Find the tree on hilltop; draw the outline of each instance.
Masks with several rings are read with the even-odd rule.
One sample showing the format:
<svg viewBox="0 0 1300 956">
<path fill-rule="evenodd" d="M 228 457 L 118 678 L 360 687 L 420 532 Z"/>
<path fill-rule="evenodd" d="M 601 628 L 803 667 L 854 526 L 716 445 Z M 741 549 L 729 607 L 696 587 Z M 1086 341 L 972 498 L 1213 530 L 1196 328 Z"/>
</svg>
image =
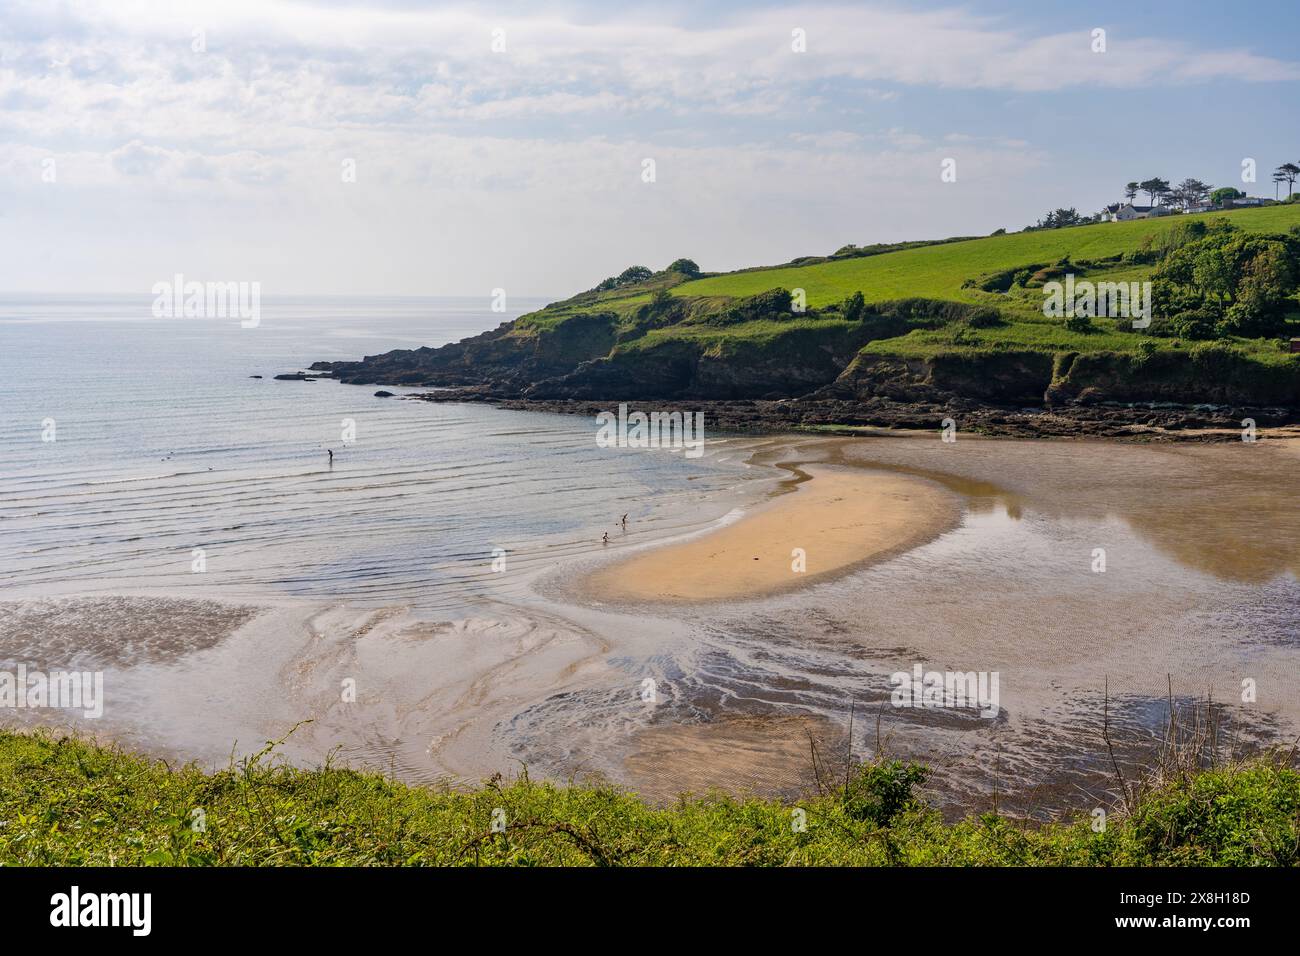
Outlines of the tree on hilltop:
<svg viewBox="0 0 1300 956">
<path fill-rule="evenodd" d="M 1144 181 L 1138 184 L 1141 191 L 1147 193 L 1150 198 L 1152 207 L 1159 204 L 1159 200 L 1171 193 L 1170 182 L 1156 177 Z"/>
<path fill-rule="evenodd" d="M 596 291 L 607 291 L 644 281 L 652 277 L 654 272 L 643 266 L 632 266 L 625 270 L 618 276 L 605 279 L 596 287 Z"/>
<path fill-rule="evenodd" d="M 1048 212 L 1046 216 L 1038 221 L 1035 225 L 1026 228 L 1033 230 L 1053 229 L 1079 225 L 1092 221 L 1089 217 L 1081 216 L 1073 206 L 1068 208 L 1059 208 Z"/>
<path fill-rule="evenodd" d="M 1170 195 L 1185 207 L 1202 203 L 1210 193 L 1211 187 L 1197 179 L 1188 177 L 1184 179 Z"/>
<path fill-rule="evenodd" d="M 1210 202 L 1215 205 L 1221 205 L 1228 200 L 1242 198 L 1245 196 L 1244 192 L 1233 187 L 1225 186 L 1213 190 L 1209 195 Z"/>
<path fill-rule="evenodd" d="M 1285 181 L 1288 186 L 1288 197 L 1292 194 L 1294 184 L 1300 177 L 1300 165 L 1288 162 L 1278 166 L 1275 174 L 1281 174 L 1282 179 L 1279 181 Z"/>
</svg>

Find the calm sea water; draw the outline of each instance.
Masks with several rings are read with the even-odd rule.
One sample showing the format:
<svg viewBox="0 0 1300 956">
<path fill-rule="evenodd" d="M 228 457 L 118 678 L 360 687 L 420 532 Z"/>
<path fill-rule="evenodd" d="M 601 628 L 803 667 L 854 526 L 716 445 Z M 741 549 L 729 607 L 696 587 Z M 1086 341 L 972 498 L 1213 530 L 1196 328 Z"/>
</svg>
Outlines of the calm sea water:
<svg viewBox="0 0 1300 956">
<path fill-rule="evenodd" d="M 261 325 L 245 330 L 237 320 L 154 319 L 147 298 L 40 298 L 0 300 L 0 578 L 10 592 L 109 591 L 130 586 L 176 590 L 219 587 L 229 596 L 274 591 L 445 608 L 465 602 L 467 592 L 520 579 L 483 577 L 496 548 L 518 563 L 592 545 L 624 512 L 633 511 L 646 532 L 673 525 L 674 497 L 734 483 L 736 471 L 666 453 L 612 454 L 595 446 L 593 423 L 586 419 L 375 398 L 373 388 L 272 379 L 321 359 L 351 359 L 392 349 L 445 344 L 486 330 L 542 302 L 517 302 L 512 314 L 491 313 L 482 300 L 309 298 L 263 302 Z M 193 573 L 198 548 L 206 571 Z"/>
</svg>

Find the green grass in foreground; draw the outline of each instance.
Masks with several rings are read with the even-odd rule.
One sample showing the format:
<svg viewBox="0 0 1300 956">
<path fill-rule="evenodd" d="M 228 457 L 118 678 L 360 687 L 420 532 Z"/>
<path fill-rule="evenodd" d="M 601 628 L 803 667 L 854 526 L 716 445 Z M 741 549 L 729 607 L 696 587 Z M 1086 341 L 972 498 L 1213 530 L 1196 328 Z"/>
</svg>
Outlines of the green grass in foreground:
<svg viewBox="0 0 1300 956">
<path fill-rule="evenodd" d="M 1296 865 L 1300 858 L 1300 773 L 1263 760 L 1230 770 L 1203 771 L 1167 784 L 1145 795 L 1131 815 L 1112 814 L 1104 833 L 1093 832 L 1087 820 L 1038 828 L 989 814 L 948 825 L 911 795 L 921 769 L 894 763 L 862 767 L 850 789 L 792 806 L 773 801 L 712 797 L 657 810 L 612 787 L 492 782 L 470 793 L 410 787 L 375 774 L 336 769 L 295 770 L 263 756 L 211 775 L 192 767 L 176 768 L 74 739 L 0 732 L 0 863 L 7 865 Z M 505 833 L 492 833 L 493 811 L 504 811 Z M 806 832 L 792 827 L 796 807 L 806 812 Z M 204 812 L 205 832 L 192 829 L 196 809 Z"/>
</svg>

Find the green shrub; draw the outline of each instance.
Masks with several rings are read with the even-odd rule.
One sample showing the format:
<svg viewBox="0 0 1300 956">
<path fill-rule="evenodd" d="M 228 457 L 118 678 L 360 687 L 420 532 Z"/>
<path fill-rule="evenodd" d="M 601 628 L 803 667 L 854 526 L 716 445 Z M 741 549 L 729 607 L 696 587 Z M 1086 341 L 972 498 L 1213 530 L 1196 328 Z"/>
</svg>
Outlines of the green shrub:
<svg viewBox="0 0 1300 956">
<path fill-rule="evenodd" d="M 880 827 L 889 826 L 900 813 L 920 808 L 920 802 L 915 793 L 915 788 L 923 784 L 929 775 L 928 770 L 920 765 L 891 761 L 886 763 L 862 764 L 843 794 L 843 805 L 846 813 L 854 820 L 869 821 Z"/>
<path fill-rule="evenodd" d="M 845 318 L 849 321 L 855 322 L 860 321 L 864 313 L 865 307 L 865 301 L 862 293 L 858 290 L 843 303 L 841 310 Z"/>
<path fill-rule="evenodd" d="M 1209 374 L 1218 377 L 1227 374 L 1241 357 L 1239 350 L 1227 344 L 1218 341 L 1196 342 L 1189 350 L 1189 357 L 1193 363 Z"/>
<path fill-rule="evenodd" d="M 1203 309 L 1195 309 L 1181 312 L 1169 320 L 1167 324 L 1170 334 L 1180 337 L 1198 340 L 1215 338 L 1218 334 L 1216 329 L 1217 317 L 1212 311 Z"/>
<path fill-rule="evenodd" d="M 608 291 L 621 288 L 647 280 L 653 276 L 652 271 L 642 266 L 631 266 L 615 277 L 610 277 L 604 280 L 596 286 L 596 291 Z"/>
<path fill-rule="evenodd" d="M 1178 223 L 1161 234 L 1160 240 L 1155 249 L 1158 258 L 1162 259 L 1189 243 L 1202 238 L 1208 233 L 1208 227 L 1205 221 L 1200 219 L 1195 219 Z"/>
<path fill-rule="evenodd" d="M 1210 864 L 1244 866 L 1265 862 L 1279 866 L 1294 866 L 1300 863 L 1300 845 L 1292 827 L 1278 822 L 1300 814 L 1300 791 L 1275 767 L 1259 764 L 1235 775 L 1203 774 L 1178 781 L 1144 799 L 1127 825 L 1142 856 L 1161 859 L 1169 864 L 1200 865 Z"/>
<path fill-rule="evenodd" d="M 990 328 L 1005 325 L 1005 321 L 996 309 L 989 307 L 979 307 L 970 312 L 963 321 L 971 328 Z"/>
<path fill-rule="evenodd" d="M 323 866 L 602 866 L 1018 865 L 1023 866 L 1296 865 L 1300 836 L 1300 772 L 1265 759 L 1241 767 L 1196 771 L 1145 791 L 1130 814 L 1112 807 L 1104 833 L 1092 832 L 1089 816 L 1041 825 L 988 813 L 948 823 L 916 793 L 927 777 L 923 767 L 894 761 L 859 766 L 846 785 L 794 802 L 710 794 L 656 807 L 609 785 L 561 785 L 495 776 L 476 788 L 408 786 L 379 774 L 327 766 L 307 770 L 275 762 L 271 745 L 256 756 L 209 774 L 194 765 L 174 766 L 72 738 L 0 732 L 0 866 L 164 865 Z M 204 810 L 205 828 L 190 826 L 198 809 Z M 495 819 L 504 819 L 504 833 L 492 829 Z"/>
</svg>

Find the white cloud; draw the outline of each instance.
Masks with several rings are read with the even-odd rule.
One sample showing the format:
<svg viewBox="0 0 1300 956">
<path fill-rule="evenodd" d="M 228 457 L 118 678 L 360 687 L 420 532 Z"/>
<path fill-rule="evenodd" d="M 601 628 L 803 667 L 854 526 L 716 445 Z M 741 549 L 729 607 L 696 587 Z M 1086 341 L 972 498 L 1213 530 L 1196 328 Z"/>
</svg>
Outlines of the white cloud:
<svg viewBox="0 0 1300 956">
<path fill-rule="evenodd" d="M 703 24 L 650 11 L 570 17 L 545 9 L 493 16 L 470 6 L 429 10 L 236 0 L 215 3 L 108 0 L 45 4 L 7 0 L 0 63 L 0 194 L 10 220 L 0 252 L 0 286 L 23 288 L 76 281 L 83 288 L 131 288 L 196 262 L 226 275 L 269 275 L 289 290 L 458 291 L 505 282 L 522 292 L 564 293 L 638 259 L 661 265 L 681 254 L 716 269 L 823 251 L 839 244 L 947 234 L 955 222 L 979 220 L 1015 180 L 1043 167 L 1046 157 L 1023 140 L 954 130 L 945 138 L 893 125 L 910 88 L 1043 92 L 1232 80 L 1267 82 L 1300 78 L 1295 65 L 1239 50 L 1204 51 L 1111 31 L 1107 54 L 1091 54 L 1089 33 L 1041 35 L 959 9 L 921 12 L 894 7 L 830 6 L 765 9 Z M 961 188 L 940 191 L 937 161 L 952 152 L 960 159 Z M 640 161 L 649 156 L 658 162 L 658 183 L 640 183 Z M 41 181 L 42 159 L 58 160 L 57 186 Z M 789 48 L 795 26 L 807 32 L 807 53 Z M 494 28 L 505 29 L 506 52 L 489 49 Z M 344 160 L 356 161 L 357 182 L 339 177 Z M 207 49 L 193 51 L 198 28 Z"/>
</svg>

